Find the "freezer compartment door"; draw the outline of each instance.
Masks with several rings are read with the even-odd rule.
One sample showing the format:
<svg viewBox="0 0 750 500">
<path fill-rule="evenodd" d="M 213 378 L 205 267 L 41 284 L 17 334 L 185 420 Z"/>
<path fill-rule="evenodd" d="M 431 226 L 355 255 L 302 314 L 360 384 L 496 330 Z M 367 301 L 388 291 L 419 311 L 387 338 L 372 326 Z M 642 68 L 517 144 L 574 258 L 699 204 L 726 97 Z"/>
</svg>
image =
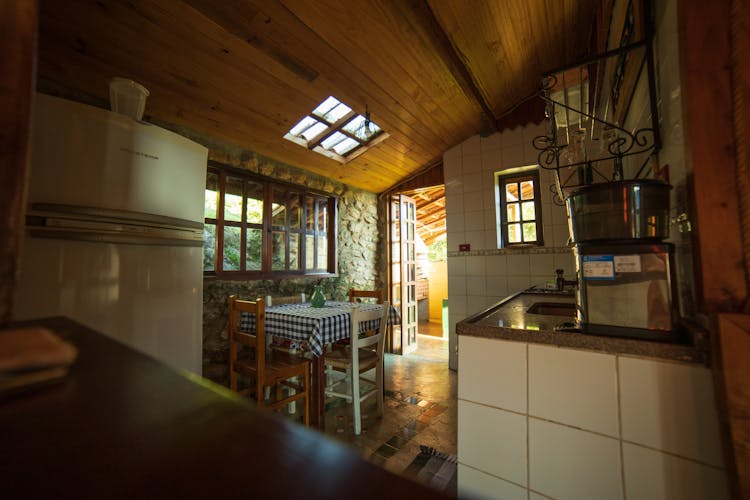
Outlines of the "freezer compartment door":
<svg viewBox="0 0 750 500">
<path fill-rule="evenodd" d="M 58 315 L 67 316 L 168 364 L 200 375 L 202 363 L 202 248 L 186 246 L 128 245 L 47 239 L 28 237 L 23 242 L 20 278 L 16 293 L 14 318 L 19 320 Z"/>
<path fill-rule="evenodd" d="M 151 124 L 136 121 L 128 117 L 105 110 L 42 94 L 36 94 L 32 127 L 32 144 L 28 203 L 47 203 L 139 212 L 202 222 L 204 215 L 204 197 L 207 156 L 206 148 L 186 138 Z"/>
</svg>

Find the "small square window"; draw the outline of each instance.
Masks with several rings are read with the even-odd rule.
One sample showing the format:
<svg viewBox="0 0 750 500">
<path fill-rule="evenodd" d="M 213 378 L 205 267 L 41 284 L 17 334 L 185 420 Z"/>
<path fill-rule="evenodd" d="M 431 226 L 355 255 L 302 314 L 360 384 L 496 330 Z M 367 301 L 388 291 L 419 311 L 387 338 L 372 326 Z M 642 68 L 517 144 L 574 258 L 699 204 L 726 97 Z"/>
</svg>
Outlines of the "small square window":
<svg viewBox="0 0 750 500">
<path fill-rule="evenodd" d="M 518 174 L 502 175 L 497 176 L 498 182 L 497 189 L 500 206 L 498 212 L 499 218 L 498 222 L 499 246 L 504 247 L 527 245 L 543 245 L 541 213 L 541 203 L 538 172 L 525 169 Z"/>
</svg>

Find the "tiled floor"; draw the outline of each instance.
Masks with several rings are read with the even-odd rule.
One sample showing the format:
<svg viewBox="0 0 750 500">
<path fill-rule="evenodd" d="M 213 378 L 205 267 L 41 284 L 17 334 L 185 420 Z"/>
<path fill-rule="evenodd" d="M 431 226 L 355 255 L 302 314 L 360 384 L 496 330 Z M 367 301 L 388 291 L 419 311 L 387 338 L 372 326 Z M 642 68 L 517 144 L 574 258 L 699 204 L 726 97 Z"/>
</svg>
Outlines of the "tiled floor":
<svg viewBox="0 0 750 500">
<path fill-rule="evenodd" d="M 352 407 L 341 399 L 329 402 L 326 418 L 326 434 L 360 450 L 365 458 L 397 474 L 401 474 L 420 452 L 420 445 L 429 446 L 443 453 L 455 455 L 457 450 L 456 430 L 457 426 L 457 374 L 448 370 L 448 341 L 432 336 L 420 335 L 418 339 L 419 348 L 415 353 L 405 356 L 386 354 L 386 393 L 383 418 L 377 416 L 375 399 L 371 398 L 363 404 L 363 433 L 359 436 L 354 435 L 352 420 Z M 372 374 L 365 375 L 373 378 Z"/>
</svg>

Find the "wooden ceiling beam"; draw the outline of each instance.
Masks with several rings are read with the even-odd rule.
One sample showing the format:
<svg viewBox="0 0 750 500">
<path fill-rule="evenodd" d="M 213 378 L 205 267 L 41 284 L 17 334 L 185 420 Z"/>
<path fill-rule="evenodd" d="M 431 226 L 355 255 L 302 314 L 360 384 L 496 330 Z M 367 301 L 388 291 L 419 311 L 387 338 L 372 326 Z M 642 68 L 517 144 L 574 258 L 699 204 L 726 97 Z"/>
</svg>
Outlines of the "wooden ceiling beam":
<svg viewBox="0 0 750 500">
<path fill-rule="evenodd" d="M 437 51 L 438 55 L 444 62 L 466 96 L 470 98 L 481 109 L 485 123 L 493 132 L 497 129 L 495 116 L 480 89 L 473 74 L 456 49 L 447 34 L 441 26 L 427 0 L 416 0 L 409 2 L 403 2 L 399 0 L 392 2 L 402 8 L 410 8 L 413 12 L 411 18 L 418 22 L 422 22 L 424 31 L 429 36 Z"/>
</svg>

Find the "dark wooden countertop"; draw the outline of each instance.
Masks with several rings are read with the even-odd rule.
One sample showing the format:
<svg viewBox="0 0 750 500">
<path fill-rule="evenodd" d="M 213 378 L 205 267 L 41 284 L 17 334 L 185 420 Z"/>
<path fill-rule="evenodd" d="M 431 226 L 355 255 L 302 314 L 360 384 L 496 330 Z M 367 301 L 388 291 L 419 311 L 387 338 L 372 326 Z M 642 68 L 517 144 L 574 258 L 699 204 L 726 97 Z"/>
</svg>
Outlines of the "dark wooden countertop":
<svg viewBox="0 0 750 500">
<path fill-rule="evenodd" d="M 12 325 L 34 324 L 48 326 L 78 347 L 79 357 L 63 382 L 0 399 L 0 474 L 3 498 L 303 498 L 435 498 L 441 494 L 366 462 L 354 451 L 311 430 L 259 409 L 225 389 L 203 379 L 177 371 L 66 318 L 51 318 Z"/>
<path fill-rule="evenodd" d="M 457 335 L 500 339 L 505 340 L 544 344 L 597 351 L 610 354 L 620 354 L 706 364 L 710 362 L 708 337 L 706 331 L 694 325 L 683 324 L 685 341 L 681 343 L 663 342 L 585 334 L 575 331 L 556 331 L 553 327 L 567 319 L 561 316 L 531 315 L 525 311 L 535 302 L 574 302 L 575 298 L 551 294 L 520 292 L 509 297 L 484 310 L 465 319 L 456 325 Z"/>
</svg>

